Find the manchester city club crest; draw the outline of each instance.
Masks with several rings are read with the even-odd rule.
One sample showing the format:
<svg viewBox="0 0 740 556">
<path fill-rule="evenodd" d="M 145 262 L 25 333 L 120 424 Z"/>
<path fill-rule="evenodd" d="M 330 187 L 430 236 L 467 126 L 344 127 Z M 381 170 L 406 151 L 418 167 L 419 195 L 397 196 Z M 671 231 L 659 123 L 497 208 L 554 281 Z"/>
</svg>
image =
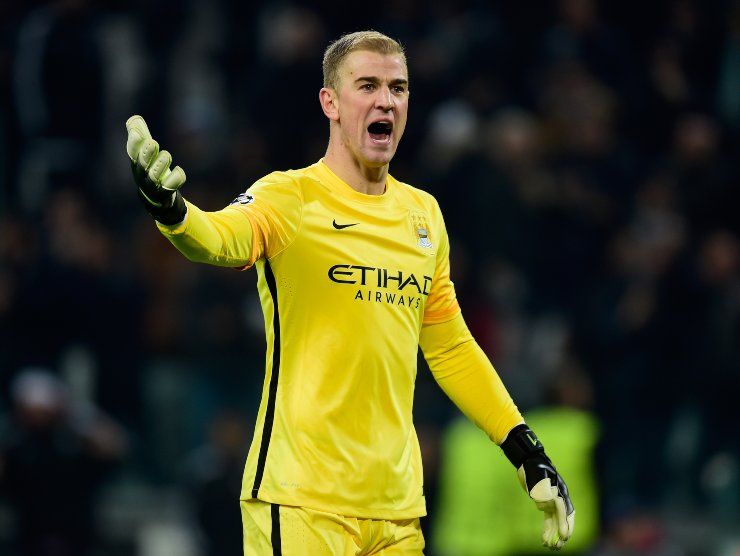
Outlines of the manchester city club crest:
<svg viewBox="0 0 740 556">
<path fill-rule="evenodd" d="M 413 211 L 410 216 L 411 218 L 412 228 L 415 233 L 415 238 L 418 246 L 427 249 L 432 249 L 433 247 L 429 231 L 426 214 Z"/>
<path fill-rule="evenodd" d="M 418 240 L 418 245 L 425 248 L 432 248 L 433 246 L 430 240 L 429 241 L 428 233 L 427 229 L 423 228 L 417 228 Z"/>
</svg>

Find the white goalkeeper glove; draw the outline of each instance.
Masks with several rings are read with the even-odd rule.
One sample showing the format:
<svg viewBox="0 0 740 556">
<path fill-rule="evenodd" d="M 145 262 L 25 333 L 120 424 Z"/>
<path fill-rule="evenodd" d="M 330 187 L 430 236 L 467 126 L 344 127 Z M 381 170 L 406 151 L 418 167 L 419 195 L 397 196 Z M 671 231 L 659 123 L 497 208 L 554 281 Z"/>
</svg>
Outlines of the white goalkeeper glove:
<svg viewBox="0 0 740 556">
<path fill-rule="evenodd" d="M 546 454 L 542 444 L 532 430 L 526 424 L 520 424 L 512 429 L 500 446 L 506 456 L 516 468 L 520 483 L 539 509 L 544 513 L 544 524 L 542 534 L 542 544 L 550 549 L 559 550 L 573 533 L 575 516 L 575 511 L 565 483 Z"/>
<path fill-rule="evenodd" d="M 145 121 L 141 116 L 135 115 L 127 120 L 126 127 L 128 134 L 126 149 L 131 162 L 133 176 L 138 189 L 138 196 L 149 213 L 159 222 L 170 225 L 183 222 L 186 212 L 186 205 L 178 189 L 186 182 L 186 175 L 182 168 L 178 166 L 170 170 L 172 157 L 168 151 L 159 149 L 159 145 L 152 137 Z"/>
</svg>

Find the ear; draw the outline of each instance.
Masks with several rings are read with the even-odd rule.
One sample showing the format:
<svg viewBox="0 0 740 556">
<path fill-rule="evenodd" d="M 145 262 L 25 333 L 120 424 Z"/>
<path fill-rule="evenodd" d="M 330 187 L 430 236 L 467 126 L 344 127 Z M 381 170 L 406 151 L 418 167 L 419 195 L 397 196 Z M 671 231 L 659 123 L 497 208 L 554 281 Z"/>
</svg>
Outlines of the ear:
<svg viewBox="0 0 740 556">
<path fill-rule="evenodd" d="M 333 89 L 324 87 L 320 90 L 319 97 L 321 106 L 324 113 L 330 120 L 339 120 L 338 105 L 338 98 L 336 93 Z"/>
</svg>

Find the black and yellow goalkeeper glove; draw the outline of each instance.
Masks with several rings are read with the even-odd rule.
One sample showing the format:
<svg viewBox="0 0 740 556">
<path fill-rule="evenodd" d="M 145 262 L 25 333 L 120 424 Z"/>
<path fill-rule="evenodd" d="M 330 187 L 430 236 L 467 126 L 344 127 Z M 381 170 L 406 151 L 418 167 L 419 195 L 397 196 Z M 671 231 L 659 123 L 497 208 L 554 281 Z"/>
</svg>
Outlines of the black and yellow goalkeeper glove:
<svg viewBox="0 0 740 556">
<path fill-rule="evenodd" d="M 570 537 L 574 529 L 575 511 L 569 496 L 567 487 L 551 461 L 545 453 L 544 447 L 532 430 L 523 423 L 513 428 L 500 446 L 506 456 L 516 468 L 520 483 L 535 503 L 538 509 L 544 512 L 544 523 L 542 535 L 542 544 L 552 549 L 560 549 Z"/>
<path fill-rule="evenodd" d="M 179 189 L 186 181 L 185 172 L 178 166 L 170 170 L 172 157 L 167 150 L 160 151 L 158 143 L 152 138 L 146 123 L 141 116 L 135 115 L 127 120 L 126 125 L 128 135 L 126 148 L 130 159 L 134 180 L 138 188 L 138 196 L 147 210 L 157 221 L 167 225 L 178 224 L 184 220 L 186 213 L 186 206 Z"/>
</svg>

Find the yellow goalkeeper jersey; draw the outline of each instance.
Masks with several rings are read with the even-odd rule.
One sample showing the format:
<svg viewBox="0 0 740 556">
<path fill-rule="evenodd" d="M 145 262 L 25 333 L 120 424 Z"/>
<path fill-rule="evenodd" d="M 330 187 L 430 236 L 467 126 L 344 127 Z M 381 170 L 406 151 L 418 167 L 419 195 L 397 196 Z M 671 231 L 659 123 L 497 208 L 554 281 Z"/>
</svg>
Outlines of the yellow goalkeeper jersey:
<svg viewBox="0 0 740 556">
<path fill-rule="evenodd" d="M 425 514 L 420 451 L 412 419 L 413 398 L 421 328 L 462 318 L 449 273 L 449 241 L 438 204 L 431 195 L 388 176 L 385 194 L 377 196 L 359 194 L 321 162 L 300 170 L 273 173 L 261 179 L 222 211 L 204 212 L 189 203 L 185 222 L 173 227 L 158 225 L 163 233 L 191 260 L 232 267 L 257 266 L 259 296 L 264 313 L 267 344 L 265 380 L 252 443 L 246 462 L 241 496 L 279 504 L 304 506 L 355 517 L 401 519 Z M 457 397 L 472 399 L 469 415 L 495 439 L 495 427 L 506 431 L 521 418 L 504 390 L 502 404 L 475 398 L 489 394 L 490 376 L 486 375 L 486 388 L 470 387 Z M 460 375 L 439 364 L 453 392 Z M 442 347 L 435 358 L 443 360 L 448 349 Z"/>
</svg>

